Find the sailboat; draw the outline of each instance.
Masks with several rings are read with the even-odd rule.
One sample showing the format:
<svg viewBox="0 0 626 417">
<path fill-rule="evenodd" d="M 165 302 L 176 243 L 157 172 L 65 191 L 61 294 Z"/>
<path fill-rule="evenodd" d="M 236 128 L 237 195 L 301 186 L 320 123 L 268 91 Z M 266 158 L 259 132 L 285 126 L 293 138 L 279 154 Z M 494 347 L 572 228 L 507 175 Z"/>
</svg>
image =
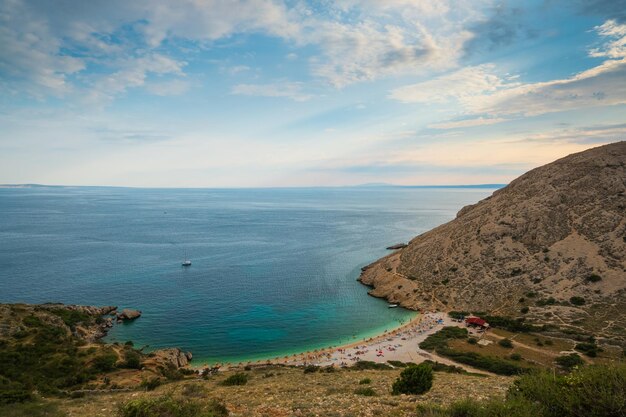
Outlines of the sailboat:
<svg viewBox="0 0 626 417">
<path fill-rule="evenodd" d="M 183 262 L 182 261 L 182 266 L 185 267 L 191 266 L 191 259 L 190 261 L 187 257 L 187 253 L 185 251 L 185 256 Z"/>
</svg>

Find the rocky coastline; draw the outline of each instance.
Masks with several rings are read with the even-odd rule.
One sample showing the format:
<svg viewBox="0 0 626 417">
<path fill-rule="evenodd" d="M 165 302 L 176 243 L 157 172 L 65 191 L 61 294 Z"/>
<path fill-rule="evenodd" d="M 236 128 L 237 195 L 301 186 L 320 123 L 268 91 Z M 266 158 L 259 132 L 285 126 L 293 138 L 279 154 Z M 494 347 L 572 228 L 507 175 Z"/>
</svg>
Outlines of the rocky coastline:
<svg viewBox="0 0 626 417">
<path fill-rule="evenodd" d="M 539 324 L 567 328 L 571 331 L 592 332 L 598 337 L 626 344 L 626 279 L 626 237 L 626 142 L 622 141 L 571 155 L 530 171 L 478 203 L 462 208 L 453 220 L 412 239 L 408 245 L 362 268 L 358 281 L 371 288 L 368 294 L 412 310 L 477 311 L 512 317 Z"/>
</svg>

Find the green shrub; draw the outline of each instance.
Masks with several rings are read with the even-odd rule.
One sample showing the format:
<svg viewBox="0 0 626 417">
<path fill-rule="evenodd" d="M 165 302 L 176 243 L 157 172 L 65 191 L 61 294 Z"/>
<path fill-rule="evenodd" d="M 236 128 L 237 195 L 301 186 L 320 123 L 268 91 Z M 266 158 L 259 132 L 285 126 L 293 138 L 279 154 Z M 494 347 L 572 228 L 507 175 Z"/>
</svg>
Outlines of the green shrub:
<svg viewBox="0 0 626 417">
<path fill-rule="evenodd" d="M 66 325 L 72 329 L 74 329 L 76 325 L 81 323 L 88 324 L 93 323 L 93 318 L 89 315 L 80 311 L 64 309 L 51 309 L 47 311 L 61 318 Z"/>
<path fill-rule="evenodd" d="M 501 358 L 489 356 L 484 356 L 478 353 L 472 352 L 462 352 L 449 349 L 438 349 L 437 353 L 443 356 L 445 356 L 457 362 L 472 366 L 478 369 L 484 370 L 501 375 L 517 375 L 526 371 L 526 369 L 515 363 Z"/>
<path fill-rule="evenodd" d="M 420 348 L 426 350 L 433 350 L 437 348 L 443 348 L 447 346 L 447 341 L 450 339 L 462 339 L 466 338 L 468 334 L 467 329 L 452 326 L 448 326 L 443 328 L 437 332 L 429 336 L 422 342 L 419 345 Z"/>
<path fill-rule="evenodd" d="M 357 395 L 366 396 L 375 396 L 376 394 L 375 390 L 370 387 L 360 387 L 356 389 L 355 389 L 354 393 Z"/>
<path fill-rule="evenodd" d="M 569 301 L 572 305 L 581 306 L 585 304 L 585 299 L 582 297 L 576 296 L 572 296 Z"/>
<path fill-rule="evenodd" d="M 477 344 L 478 340 L 477 338 L 473 337 L 469 337 L 467 340 L 468 343 L 473 345 Z"/>
<path fill-rule="evenodd" d="M 133 350 L 129 349 L 124 352 L 125 358 L 124 362 L 121 365 L 122 368 L 135 369 L 141 369 L 142 367 L 141 355 L 137 352 Z"/>
<path fill-rule="evenodd" d="M 591 274 L 585 278 L 585 282 L 589 283 L 593 283 L 598 282 L 602 280 L 602 277 L 596 274 Z"/>
<path fill-rule="evenodd" d="M 568 371 L 574 368 L 574 367 L 583 365 L 584 361 L 578 354 L 572 353 L 572 354 L 561 356 L 555 359 L 555 363 L 560 367 Z"/>
<path fill-rule="evenodd" d="M 119 417 L 218 417 L 227 416 L 228 412 L 224 406 L 214 401 L 205 406 L 198 402 L 192 400 L 182 399 L 177 399 L 167 396 L 153 398 L 142 398 L 129 401 L 121 405 L 118 410 Z"/>
<path fill-rule="evenodd" d="M 623 417 L 626 406 L 626 364 L 583 367 L 566 376 L 555 375 L 547 370 L 538 371 L 527 374 L 518 379 L 510 389 L 505 399 L 497 399 L 482 401 L 466 400 L 452 404 L 446 408 L 427 404 L 420 404 L 417 408 L 417 417 L 619 417 Z"/>
<path fill-rule="evenodd" d="M 402 368 L 409 366 L 403 362 L 395 360 L 390 360 L 386 362 L 393 366 L 397 368 L 399 367 Z"/>
<path fill-rule="evenodd" d="M 393 369 L 392 367 L 386 364 L 382 363 L 378 363 L 370 361 L 365 361 L 361 360 L 361 361 L 354 362 L 356 363 L 351 367 L 351 369 L 356 370 L 389 370 Z"/>
<path fill-rule="evenodd" d="M 107 352 L 97 356 L 92 360 L 91 367 L 94 371 L 99 372 L 109 372 L 115 369 L 115 365 L 117 361 L 118 357 L 115 353 L 111 352 Z"/>
<path fill-rule="evenodd" d="M 55 403 L 41 402 L 16 403 L 0 407 L 0 416 L 5 417 L 66 417 L 67 415 L 59 411 Z"/>
<path fill-rule="evenodd" d="M 526 306 L 522 308 L 521 307 L 520 312 L 523 314 L 527 314 L 529 312 L 529 308 L 530 307 Z"/>
<path fill-rule="evenodd" d="M 398 379 L 392 384 L 392 395 L 405 394 L 423 394 L 431 389 L 433 380 L 433 371 L 429 364 L 423 363 L 415 366 L 410 366 L 403 370 Z"/>
<path fill-rule="evenodd" d="M 360 385 L 369 384 L 371 383 L 371 379 L 369 378 L 363 378 L 365 379 L 361 379 L 359 382 Z"/>
<path fill-rule="evenodd" d="M 511 340 L 507 338 L 505 338 L 500 340 L 499 339 L 498 343 L 501 347 L 508 348 L 513 348 L 513 344 Z"/>
<path fill-rule="evenodd" d="M 524 333 L 540 331 L 543 329 L 540 327 L 524 323 L 524 318 L 514 319 L 510 317 L 502 316 L 487 316 L 482 317 L 487 321 L 491 327 L 499 328 L 513 332 L 518 333 Z"/>
<path fill-rule="evenodd" d="M 574 416 L 597 417 L 614 417 L 623 416 L 626 409 L 626 368 L 624 364 L 608 366 L 590 366 L 582 367 L 565 376 L 555 376 L 545 371 L 522 376 L 515 384 L 512 392 L 540 405 L 543 411 L 542 415 L 548 417 L 563 417 Z"/>
<path fill-rule="evenodd" d="M 154 377 L 148 380 L 144 378 L 141 382 L 139 386 L 144 388 L 148 391 L 151 391 L 155 389 L 162 384 L 162 382 L 160 378 Z"/>
<path fill-rule="evenodd" d="M 462 311 L 450 311 L 449 313 L 448 311 L 448 316 L 454 319 L 461 319 L 465 317 L 470 315 L 470 312 Z"/>
<path fill-rule="evenodd" d="M 225 386 L 234 386 L 243 385 L 247 384 L 248 380 L 248 375 L 244 373 L 236 373 L 230 376 L 220 383 L 220 385 Z"/>
<path fill-rule="evenodd" d="M 518 353 L 513 353 L 508 357 L 512 360 L 519 361 L 522 359 L 522 356 Z"/>
<path fill-rule="evenodd" d="M 552 298 L 554 297 L 548 297 L 550 298 L 538 300 L 536 303 L 537 306 L 542 307 L 548 305 L 552 305 L 556 304 L 556 299 Z"/>
<path fill-rule="evenodd" d="M 314 373 L 318 371 L 319 369 L 319 367 L 314 365 L 309 365 L 304 368 L 304 373 L 306 374 L 310 373 Z"/>
<path fill-rule="evenodd" d="M 459 366 L 447 365 L 442 363 L 429 360 L 424 360 L 426 361 L 422 362 L 428 364 L 432 368 L 434 372 L 443 372 L 450 373 L 467 374 L 469 373 Z"/>
<path fill-rule="evenodd" d="M 598 347 L 595 343 L 591 343 L 583 342 L 584 343 L 579 343 L 575 345 L 574 349 L 585 354 L 587 356 L 592 357 L 596 357 L 598 353 L 602 351 L 602 349 Z"/>
</svg>

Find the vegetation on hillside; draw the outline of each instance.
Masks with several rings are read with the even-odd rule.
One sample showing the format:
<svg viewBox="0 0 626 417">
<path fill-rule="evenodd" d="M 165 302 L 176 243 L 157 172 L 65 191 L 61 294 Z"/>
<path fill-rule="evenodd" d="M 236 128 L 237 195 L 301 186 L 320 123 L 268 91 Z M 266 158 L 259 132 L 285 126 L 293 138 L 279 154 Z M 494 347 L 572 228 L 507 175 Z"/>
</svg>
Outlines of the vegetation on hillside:
<svg viewBox="0 0 626 417">
<path fill-rule="evenodd" d="M 416 417 L 502 417 L 623 417 L 626 412 L 626 364 L 617 365 L 598 365 L 580 368 L 567 375 L 559 376 L 546 371 L 539 371 L 527 374 L 517 379 L 503 400 L 480 401 L 466 400 L 454 404 L 448 407 L 429 405 L 419 407 Z"/>
<path fill-rule="evenodd" d="M 9 337 L 0 338 L 0 404 L 6 404 L 26 401 L 32 399 L 34 391 L 47 395 L 59 395 L 80 387 L 102 375 L 121 367 L 137 369 L 142 366 L 142 354 L 128 345 L 120 349 L 120 354 L 107 345 L 86 346 L 85 341 L 72 333 L 77 326 L 89 326 L 99 319 L 80 311 L 61 309 L 21 309 L 12 307 L 10 315 L 18 330 Z"/>
</svg>

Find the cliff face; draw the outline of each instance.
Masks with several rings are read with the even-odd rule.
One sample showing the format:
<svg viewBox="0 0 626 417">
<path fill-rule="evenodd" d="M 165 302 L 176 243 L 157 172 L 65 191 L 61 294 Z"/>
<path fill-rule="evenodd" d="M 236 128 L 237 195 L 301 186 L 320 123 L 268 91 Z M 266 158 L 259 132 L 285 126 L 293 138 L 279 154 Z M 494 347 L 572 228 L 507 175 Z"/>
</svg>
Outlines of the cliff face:
<svg viewBox="0 0 626 417">
<path fill-rule="evenodd" d="M 374 287 L 371 294 L 414 309 L 431 309 L 485 311 L 497 314 L 521 315 L 520 309 L 530 307 L 526 317 L 542 322 L 551 322 L 594 331 L 601 322 L 605 336 L 625 337 L 626 311 L 626 142 L 619 142 L 568 156 L 524 174 L 509 185 L 476 204 L 462 208 L 452 221 L 414 238 L 407 247 L 368 266 L 360 278 L 363 283 Z"/>
</svg>

